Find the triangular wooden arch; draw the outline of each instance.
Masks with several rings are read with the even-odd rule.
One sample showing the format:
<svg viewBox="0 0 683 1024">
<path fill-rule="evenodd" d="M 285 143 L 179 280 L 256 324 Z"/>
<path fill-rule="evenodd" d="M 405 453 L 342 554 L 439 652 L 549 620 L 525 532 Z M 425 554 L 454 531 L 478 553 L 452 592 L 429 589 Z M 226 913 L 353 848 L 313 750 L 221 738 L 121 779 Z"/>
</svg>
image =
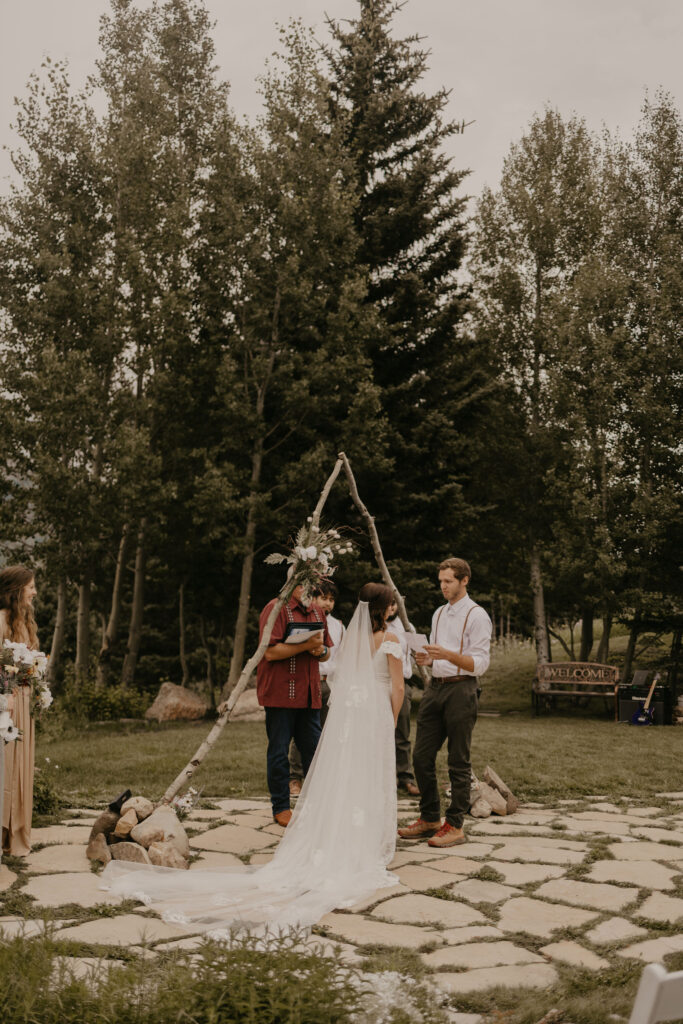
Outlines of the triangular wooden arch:
<svg viewBox="0 0 683 1024">
<path fill-rule="evenodd" d="M 288 579 L 282 588 L 270 613 L 257 649 L 244 666 L 237 683 L 227 699 L 219 708 L 220 715 L 207 736 L 194 755 L 164 793 L 162 803 L 169 803 L 190 780 L 214 745 L 229 719 L 234 708 L 250 677 L 265 653 L 278 614 L 283 605 L 289 598 L 296 583 L 293 579 Z M 333 470 L 323 488 L 312 516 L 313 523 L 318 525 L 323 508 L 339 474 L 344 469 L 352 499 L 366 524 L 377 563 L 385 583 L 394 591 L 400 618 L 406 630 L 414 631 L 408 620 L 404 600 L 393 582 L 383 555 L 374 519 L 360 497 L 354 475 L 346 453 L 340 452 Z M 423 667 L 417 666 L 426 686 L 428 680 L 427 673 Z"/>
</svg>

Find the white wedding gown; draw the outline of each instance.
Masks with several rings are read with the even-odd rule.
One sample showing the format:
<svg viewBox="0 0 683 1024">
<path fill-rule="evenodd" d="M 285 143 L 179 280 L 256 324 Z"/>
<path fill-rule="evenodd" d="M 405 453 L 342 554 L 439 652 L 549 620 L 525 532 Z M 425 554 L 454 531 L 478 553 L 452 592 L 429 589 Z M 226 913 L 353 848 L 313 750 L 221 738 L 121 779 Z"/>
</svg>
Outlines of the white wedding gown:
<svg viewBox="0 0 683 1024">
<path fill-rule="evenodd" d="M 113 893 L 140 899 L 168 921 L 185 924 L 221 939 L 237 928 L 278 931 L 292 927 L 310 927 L 331 909 L 349 907 L 378 889 L 395 884 L 399 880 L 386 870 L 395 851 L 396 817 L 395 749 L 388 654 L 401 658 L 400 644 L 384 641 L 375 653 L 367 602 L 360 602 L 337 654 L 332 676 L 330 705 L 325 727 L 290 822 L 270 863 L 255 868 L 179 870 L 113 861 L 103 871 L 102 884 Z"/>
</svg>

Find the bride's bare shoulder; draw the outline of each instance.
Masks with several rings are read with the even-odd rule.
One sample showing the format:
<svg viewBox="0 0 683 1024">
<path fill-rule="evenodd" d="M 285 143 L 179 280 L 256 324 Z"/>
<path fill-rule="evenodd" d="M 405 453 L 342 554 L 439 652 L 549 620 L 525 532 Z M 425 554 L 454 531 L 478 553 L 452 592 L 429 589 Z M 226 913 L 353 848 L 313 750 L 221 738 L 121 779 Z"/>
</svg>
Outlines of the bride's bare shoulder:
<svg viewBox="0 0 683 1024">
<path fill-rule="evenodd" d="M 384 641 L 398 643 L 398 639 L 397 635 L 391 632 L 387 632 L 384 636 Z"/>
</svg>

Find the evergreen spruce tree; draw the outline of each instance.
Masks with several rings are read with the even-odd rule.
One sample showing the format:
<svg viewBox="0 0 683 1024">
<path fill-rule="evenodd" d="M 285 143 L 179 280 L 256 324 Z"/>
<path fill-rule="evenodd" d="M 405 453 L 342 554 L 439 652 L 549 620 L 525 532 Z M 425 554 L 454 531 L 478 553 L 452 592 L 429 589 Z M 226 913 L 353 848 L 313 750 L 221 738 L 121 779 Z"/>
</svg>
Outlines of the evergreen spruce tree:
<svg viewBox="0 0 683 1024">
<path fill-rule="evenodd" d="M 488 386 L 483 360 L 478 367 L 471 347 L 463 344 L 461 329 L 468 298 L 458 278 L 466 243 L 466 197 L 457 192 L 467 172 L 455 169 L 444 145 L 462 128 L 446 118 L 448 92 L 443 88 L 430 97 L 420 88 L 429 57 L 417 36 L 399 39 L 392 34 L 394 17 L 402 5 L 389 0 L 359 0 L 359 17 L 349 23 L 329 23 L 334 44 L 327 48 L 335 113 L 344 126 L 346 145 L 352 158 L 358 199 L 356 225 L 360 240 L 358 257 L 367 272 L 367 300 L 376 310 L 378 327 L 368 350 L 390 424 L 390 449 L 395 465 L 371 500 L 391 559 L 400 561 L 399 578 L 403 585 L 424 575 L 424 559 L 436 559 L 457 548 L 466 511 L 461 488 L 473 457 L 474 421 Z M 359 479 L 362 490 L 370 483 Z"/>
</svg>

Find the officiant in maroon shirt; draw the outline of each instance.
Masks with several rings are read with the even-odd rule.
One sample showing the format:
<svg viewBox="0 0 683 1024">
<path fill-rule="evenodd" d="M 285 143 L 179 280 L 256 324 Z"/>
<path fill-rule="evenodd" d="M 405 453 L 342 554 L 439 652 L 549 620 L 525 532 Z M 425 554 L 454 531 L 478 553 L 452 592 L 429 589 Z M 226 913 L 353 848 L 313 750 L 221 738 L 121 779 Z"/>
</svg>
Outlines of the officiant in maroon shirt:
<svg viewBox="0 0 683 1024">
<path fill-rule="evenodd" d="M 321 732 L 320 711 L 322 705 L 319 663 L 328 660 L 333 644 L 327 629 L 325 614 L 313 604 L 307 606 L 302 602 L 303 587 L 297 586 L 277 617 L 266 652 L 257 669 L 257 695 L 259 704 L 265 708 L 268 741 L 267 758 L 267 776 L 274 818 L 278 824 L 286 826 L 291 818 L 289 784 L 289 746 L 293 737 L 300 752 L 305 776 L 313 758 Z M 300 644 L 284 643 L 290 627 L 299 624 L 317 624 L 321 626 Z M 261 637 L 275 599 L 261 611 L 259 623 Z"/>
</svg>

